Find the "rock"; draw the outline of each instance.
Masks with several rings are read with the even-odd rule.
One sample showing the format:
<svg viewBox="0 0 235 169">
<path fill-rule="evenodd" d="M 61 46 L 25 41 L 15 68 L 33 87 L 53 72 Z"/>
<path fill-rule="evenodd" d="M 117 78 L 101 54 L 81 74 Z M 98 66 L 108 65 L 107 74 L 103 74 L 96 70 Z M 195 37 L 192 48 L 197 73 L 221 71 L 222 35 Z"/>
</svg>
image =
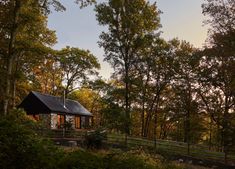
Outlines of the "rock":
<svg viewBox="0 0 235 169">
<path fill-rule="evenodd" d="M 185 161 L 182 159 L 177 160 L 181 163 L 183 163 Z"/>
<path fill-rule="evenodd" d="M 68 141 L 68 145 L 71 147 L 76 147 L 77 146 L 77 142 L 75 141 Z"/>
</svg>

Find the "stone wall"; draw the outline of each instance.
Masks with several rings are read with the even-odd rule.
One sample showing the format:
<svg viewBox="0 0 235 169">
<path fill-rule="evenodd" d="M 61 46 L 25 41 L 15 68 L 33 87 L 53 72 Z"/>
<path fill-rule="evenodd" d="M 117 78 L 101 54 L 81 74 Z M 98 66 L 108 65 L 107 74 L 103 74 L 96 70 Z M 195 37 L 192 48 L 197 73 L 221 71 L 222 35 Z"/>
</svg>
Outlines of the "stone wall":
<svg viewBox="0 0 235 169">
<path fill-rule="evenodd" d="M 58 120 L 57 114 L 51 113 L 51 129 L 57 129 L 57 118 Z"/>
</svg>

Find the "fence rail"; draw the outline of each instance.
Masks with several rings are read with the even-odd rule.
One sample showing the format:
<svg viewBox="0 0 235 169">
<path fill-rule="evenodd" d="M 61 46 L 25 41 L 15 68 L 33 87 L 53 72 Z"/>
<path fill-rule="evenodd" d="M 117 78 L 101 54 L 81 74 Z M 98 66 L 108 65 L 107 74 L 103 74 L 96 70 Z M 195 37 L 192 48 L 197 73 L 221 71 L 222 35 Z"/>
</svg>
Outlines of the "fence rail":
<svg viewBox="0 0 235 169">
<path fill-rule="evenodd" d="M 137 137 L 127 137 L 127 145 L 128 147 L 137 148 L 147 148 L 153 150 L 157 152 L 164 152 L 178 155 L 189 156 L 197 158 L 201 158 L 211 160 L 219 161 L 223 162 L 224 158 L 224 153 L 222 152 L 215 151 L 209 150 L 209 147 L 205 145 L 197 145 L 199 144 L 190 145 L 190 154 L 188 154 L 187 147 L 187 143 L 182 142 L 178 142 L 169 140 L 165 140 L 157 139 L 156 143 L 156 147 L 154 147 L 154 141 L 149 139 Z M 54 139 L 59 138 L 80 140 L 81 143 L 87 131 L 85 130 L 80 131 L 74 130 L 65 130 L 67 131 L 59 130 L 40 130 L 38 132 L 48 138 L 52 138 Z M 109 133 L 111 134 L 107 134 L 107 138 L 106 143 L 115 145 L 119 145 L 123 146 L 125 142 L 125 136 L 121 134 L 117 134 Z M 228 160 L 234 162 L 235 162 L 235 154 L 232 154 L 228 155 Z"/>
<path fill-rule="evenodd" d="M 127 145 L 131 147 L 145 147 L 154 150 L 158 151 L 162 151 L 174 154 L 184 155 L 185 156 L 189 156 L 197 158 L 201 158 L 211 160 L 219 161 L 223 162 L 224 160 L 224 152 L 221 152 L 209 150 L 209 147 L 204 145 L 190 145 L 190 152 L 188 155 L 187 148 L 187 143 L 167 140 L 162 140 L 158 139 L 156 142 L 156 150 L 154 146 L 154 141 L 149 139 L 134 137 L 127 137 Z M 124 144 L 125 140 L 125 138 L 123 135 L 109 134 L 107 138 L 107 141 L 112 144 L 112 143 L 115 144 L 119 143 L 120 144 Z M 230 154 L 229 156 L 228 154 L 228 160 L 231 161 L 235 162 L 235 156 L 234 154 Z"/>
</svg>

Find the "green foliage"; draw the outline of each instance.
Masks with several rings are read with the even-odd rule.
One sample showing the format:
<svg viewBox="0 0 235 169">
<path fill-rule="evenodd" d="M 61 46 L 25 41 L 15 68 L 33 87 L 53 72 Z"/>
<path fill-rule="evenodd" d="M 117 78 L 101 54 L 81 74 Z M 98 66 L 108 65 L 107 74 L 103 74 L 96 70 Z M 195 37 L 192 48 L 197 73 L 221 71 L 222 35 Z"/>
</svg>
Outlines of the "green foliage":
<svg viewBox="0 0 235 169">
<path fill-rule="evenodd" d="M 100 84 L 102 85 L 98 84 L 99 86 L 94 87 L 93 90 L 85 86 L 78 90 L 76 90 L 70 93 L 68 97 L 69 99 L 76 100 L 81 104 L 89 111 L 92 113 L 93 117 L 93 126 L 100 126 L 102 119 L 103 121 L 102 112 L 103 114 L 102 110 L 105 105 L 102 101 L 102 98 L 101 93 L 103 93 L 102 88 L 104 88 L 103 83 Z"/>
<path fill-rule="evenodd" d="M 66 120 L 64 124 L 62 124 L 64 125 L 60 127 L 65 129 L 66 130 L 70 130 L 68 131 L 73 130 L 73 123 L 70 119 L 69 121 Z"/>
<path fill-rule="evenodd" d="M 115 75 L 121 75 L 119 77 L 124 84 L 124 98 L 122 103 L 125 108 L 125 131 L 128 135 L 130 132 L 130 126 L 131 122 L 130 118 L 131 104 L 131 100 L 130 96 L 132 91 L 131 90 L 131 71 L 134 66 L 133 62 L 134 63 L 138 60 L 136 56 L 141 49 L 145 48 L 145 44 L 143 43 L 148 35 L 154 33 L 160 26 L 160 20 L 159 16 L 160 12 L 157 8 L 156 3 L 150 5 L 150 2 L 143 0 L 134 0 L 130 1 L 126 0 L 110 0 L 107 2 L 98 4 L 95 9 L 97 19 L 100 25 L 108 26 L 108 32 L 101 32 L 100 38 L 99 45 L 104 48 L 105 54 L 105 60 L 109 62 L 115 70 Z"/>
<path fill-rule="evenodd" d="M 34 122 L 27 118 L 27 116 L 21 111 L 15 110 L 5 117 L 2 117 L 0 120 L 0 161 L 0 168 L 5 169 L 43 169 L 41 168 L 50 169 L 57 169 L 57 160 L 60 158 L 61 154 L 51 143 L 46 140 L 41 139 L 33 130 L 36 126 Z"/>
<path fill-rule="evenodd" d="M 125 153 L 117 154 L 113 156 L 107 156 L 105 159 L 107 163 L 107 168 L 118 169 L 122 169 L 126 168 L 131 169 L 156 169 L 160 163 L 159 161 L 159 163 L 147 155 L 142 153 L 138 154 L 136 154 L 132 152 L 129 152 Z M 159 167 L 160 169 L 160 166 Z"/>
<path fill-rule="evenodd" d="M 56 39 L 55 32 L 47 28 L 47 17 L 43 14 L 41 9 L 39 5 L 39 1 L 29 0 L 9 0 L 5 1 L 0 1 L 0 31 L 0 55 L 1 69 L 0 73 L 2 83 L 0 87 L 1 92 L 3 96 L 0 101 L 4 100 L 4 113 L 7 114 L 7 108 L 15 106 L 16 98 L 16 90 L 23 93 L 25 89 L 19 88 L 19 84 L 24 83 L 26 79 L 28 80 L 30 75 L 28 74 L 32 74 L 32 65 L 34 65 L 41 62 L 42 58 L 50 52 L 50 46 L 55 45 Z"/>
<path fill-rule="evenodd" d="M 125 116 L 123 108 L 119 107 L 117 104 L 111 103 L 107 103 L 107 107 L 106 107 L 102 110 L 103 112 L 104 123 L 103 125 L 109 129 L 112 130 L 124 132 L 125 131 L 124 128 L 126 119 Z"/>
<path fill-rule="evenodd" d="M 98 149 L 102 148 L 103 144 L 103 141 L 107 139 L 107 133 L 104 129 L 103 131 L 101 128 L 93 131 L 91 131 L 87 132 L 85 136 L 85 144 L 87 147 L 88 148 L 94 148 Z"/>
<path fill-rule="evenodd" d="M 51 6 L 53 7 L 55 11 L 60 11 L 62 12 L 66 10 L 66 7 L 59 1 L 61 0 L 39 0 L 39 4 L 43 12 L 48 15 L 49 14 L 53 11 L 52 10 Z M 85 6 L 91 5 L 97 1 L 95 0 L 75 0 L 75 4 L 76 3 L 80 5 L 80 8 L 87 7 Z"/>
<path fill-rule="evenodd" d="M 90 89 L 84 87 L 80 88 L 82 89 L 76 90 L 70 93 L 68 97 L 73 100 L 76 100 L 80 102 L 78 103 L 81 103 L 85 108 L 93 113 L 93 111 L 99 109 L 99 106 L 101 106 L 100 99 L 101 96 L 94 91 Z"/>
<path fill-rule="evenodd" d="M 232 0 L 205 0 L 205 3 L 202 4 L 203 14 L 208 18 L 205 22 L 211 26 L 211 33 L 216 33 L 223 34 L 228 31 L 232 29 L 234 30 L 235 24 L 234 20 L 235 16 L 235 7 L 234 9 L 235 2 Z"/>
<path fill-rule="evenodd" d="M 223 149 L 225 153 L 225 160 L 228 152 L 234 145 L 233 139 L 231 134 L 234 130 L 234 125 L 232 120 L 235 115 L 235 103 L 234 105 L 235 97 L 234 93 L 235 85 L 235 58 L 235 54 L 234 50 L 235 46 L 235 24 L 234 20 L 235 16 L 235 1 L 229 0 L 207 0 L 202 6 L 204 16 L 205 15 L 209 17 L 206 23 L 210 25 L 210 30 L 208 38 L 209 43 L 206 47 L 202 52 L 203 56 L 201 60 L 200 70 L 198 72 L 198 76 L 200 77 L 201 89 L 200 94 L 204 108 L 210 114 L 211 118 L 216 126 L 216 130 L 212 130 L 212 125 L 210 128 L 210 133 L 214 132 L 210 141 L 216 139 L 218 146 L 223 145 Z"/>
<path fill-rule="evenodd" d="M 104 168 L 103 159 L 102 161 L 102 156 L 99 156 L 95 154 L 85 151 L 76 151 L 74 152 L 68 153 L 63 157 L 59 163 L 60 169 L 102 169 Z"/>
<path fill-rule="evenodd" d="M 57 53 L 59 57 L 58 58 L 60 66 L 62 70 L 62 77 L 64 77 L 63 82 L 64 80 L 65 86 L 65 92 L 66 98 L 69 93 L 73 91 L 76 85 L 81 85 L 87 81 L 90 75 L 96 75 L 97 73 L 97 69 L 99 69 L 100 65 L 96 57 L 89 52 L 91 51 L 80 50 L 82 49 L 71 47 L 73 48 L 68 47 L 64 48 Z"/>
<path fill-rule="evenodd" d="M 100 153 L 95 153 L 84 151 L 76 151 L 74 152 L 68 153 L 61 161 L 59 167 L 60 165 L 60 169 L 104 169 L 102 168 L 111 169 L 169 169 L 167 168 L 174 169 L 178 169 L 182 168 L 175 165 L 171 163 L 166 164 L 160 160 L 158 156 L 152 156 L 141 151 L 131 151 L 127 152 L 115 151 Z"/>
<path fill-rule="evenodd" d="M 124 152 L 116 152 L 109 154 L 104 157 L 104 163 L 106 168 L 117 169 L 162 169 L 166 169 L 170 168 L 175 169 L 179 168 L 178 169 L 182 168 L 175 165 L 170 162 L 166 163 L 163 161 L 161 160 L 163 159 L 161 156 L 157 155 L 148 154 L 141 150 L 130 150 L 132 151 Z"/>
<path fill-rule="evenodd" d="M 80 8 L 87 7 L 85 6 L 91 5 L 97 2 L 95 1 L 97 0 L 75 0 L 76 3 L 80 5 Z"/>
<path fill-rule="evenodd" d="M 118 131 L 125 132 L 125 124 L 127 121 L 128 120 L 125 115 L 125 110 L 123 106 L 122 105 L 124 98 L 124 89 L 120 88 L 119 84 L 111 83 L 107 90 L 107 94 L 103 97 L 103 104 L 105 105 L 101 111 L 103 116 L 103 124 L 107 129 Z"/>
</svg>

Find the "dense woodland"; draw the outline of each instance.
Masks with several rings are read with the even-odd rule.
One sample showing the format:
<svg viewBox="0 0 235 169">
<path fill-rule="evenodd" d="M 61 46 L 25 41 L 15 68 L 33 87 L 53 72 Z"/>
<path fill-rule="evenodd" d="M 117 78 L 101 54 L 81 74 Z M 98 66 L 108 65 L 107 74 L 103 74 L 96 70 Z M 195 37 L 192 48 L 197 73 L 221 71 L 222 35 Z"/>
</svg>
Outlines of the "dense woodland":
<svg viewBox="0 0 235 169">
<path fill-rule="evenodd" d="M 161 36 L 161 24 L 160 20 L 161 12 L 156 3 L 151 3 L 144 0 L 109 0 L 104 3 L 94 3 L 94 1 L 76 1 L 78 8 L 88 5 L 94 5 L 97 20 L 100 25 L 108 28 L 106 32 L 101 32 L 98 44 L 105 50 L 104 60 L 110 64 L 114 70 L 112 77 L 106 81 L 99 76 L 100 64 L 95 56 L 87 50 L 66 46 L 60 50 L 54 50 L 52 46 L 56 44 L 56 32 L 47 28 L 47 19 L 50 12 L 63 12 L 66 8 L 57 0 L 0 0 L 0 100 L 1 116 L 7 115 L 10 110 L 17 106 L 28 93 L 33 90 L 62 97 L 64 91 L 67 98 L 77 100 L 94 114 L 94 125 L 108 129 L 113 132 L 123 133 L 130 135 L 143 137 L 155 140 L 162 139 L 181 141 L 191 144 L 205 144 L 211 149 L 225 152 L 225 154 L 235 152 L 235 0 L 206 0 L 202 6 L 202 13 L 209 19 L 204 22 L 210 27 L 204 48 L 198 49 L 188 42 L 176 38 L 166 42 Z"/>
</svg>

